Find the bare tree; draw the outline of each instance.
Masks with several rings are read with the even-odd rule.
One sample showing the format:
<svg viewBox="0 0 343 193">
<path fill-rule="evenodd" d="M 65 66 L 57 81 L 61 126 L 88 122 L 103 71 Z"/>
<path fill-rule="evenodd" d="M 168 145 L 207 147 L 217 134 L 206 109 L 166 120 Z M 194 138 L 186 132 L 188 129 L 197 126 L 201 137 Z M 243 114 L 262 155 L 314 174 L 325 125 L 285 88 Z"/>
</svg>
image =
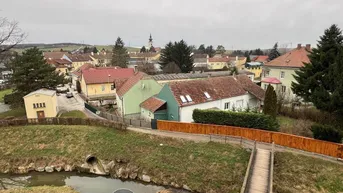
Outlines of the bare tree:
<svg viewBox="0 0 343 193">
<path fill-rule="evenodd" d="M 156 69 L 153 63 L 149 63 L 145 61 L 141 61 L 143 62 L 139 63 L 137 67 L 139 71 L 143 72 L 147 74 L 152 75 L 156 74 Z"/>
<path fill-rule="evenodd" d="M 20 43 L 26 38 L 26 34 L 19 28 L 18 24 L 19 23 L 15 21 L 11 21 L 4 17 L 0 17 L 0 54 L 9 50 L 15 46 Z"/>
</svg>

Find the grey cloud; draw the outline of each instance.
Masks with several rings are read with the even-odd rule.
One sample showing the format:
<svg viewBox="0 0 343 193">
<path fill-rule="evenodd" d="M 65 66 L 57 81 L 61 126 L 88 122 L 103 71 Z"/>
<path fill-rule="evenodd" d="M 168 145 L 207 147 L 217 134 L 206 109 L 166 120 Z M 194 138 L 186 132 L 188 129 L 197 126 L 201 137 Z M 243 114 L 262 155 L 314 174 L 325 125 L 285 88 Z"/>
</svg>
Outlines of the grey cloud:
<svg viewBox="0 0 343 193">
<path fill-rule="evenodd" d="M 30 0 L 13 0 L 2 2 L 0 15 L 19 21 L 21 27 L 29 34 L 27 42 L 83 42 L 91 44 L 113 44 L 117 36 L 121 36 L 127 45 L 140 46 L 147 44 L 148 35 L 152 33 L 156 46 L 163 46 L 170 41 L 186 40 L 190 44 L 199 45 L 203 43 L 215 45 L 222 44 L 227 48 L 241 49 L 258 48 L 269 48 L 276 42 L 283 44 L 292 42 L 293 47 L 298 43 L 308 43 L 315 44 L 319 37 L 331 24 L 335 23 L 343 28 L 342 13 L 339 8 L 343 6 L 342 0 L 289 0 L 285 1 L 277 0 L 217 0 L 213 1 L 207 0 L 133 0 L 129 1 L 125 0 Z"/>
</svg>

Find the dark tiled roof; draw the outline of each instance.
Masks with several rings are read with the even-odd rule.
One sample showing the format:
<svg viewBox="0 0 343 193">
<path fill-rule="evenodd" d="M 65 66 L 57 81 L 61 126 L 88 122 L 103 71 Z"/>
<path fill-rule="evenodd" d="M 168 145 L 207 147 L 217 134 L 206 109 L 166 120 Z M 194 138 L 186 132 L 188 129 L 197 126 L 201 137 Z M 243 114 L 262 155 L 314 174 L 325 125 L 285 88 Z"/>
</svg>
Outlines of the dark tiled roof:
<svg viewBox="0 0 343 193">
<path fill-rule="evenodd" d="M 236 77 L 237 81 L 242 85 L 244 89 L 259 99 L 262 100 L 264 99 L 265 91 L 259 86 L 250 80 L 248 76 L 244 75 L 239 75 L 237 76 Z"/>
<path fill-rule="evenodd" d="M 119 89 L 117 89 L 116 94 L 117 92 L 118 96 L 122 96 L 127 92 L 138 82 L 143 78 L 146 74 L 142 72 L 139 72 L 133 76 L 129 78 L 123 83 L 122 84 L 122 79 L 115 83 L 119 85 Z"/>
<path fill-rule="evenodd" d="M 217 78 L 202 79 L 186 81 L 172 82 L 168 84 L 176 100 L 180 106 L 188 106 L 207 102 L 212 101 L 239 96 L 246 94 L 247 92 L 242 86 L 241 84 L 236 81 L 233 77 L 215 77 Z M 185 97 L 189 95 L 192 100 L 192 102 L 183 103 L 180 97 L 181 95 Z M 205 92 L 209 93 L 210 99 L 205 96 Z"/>
<path fill-rule="evenodd" d="M 141 107 L 148 110 L 152 112 L 155 112 L 157 110 L 167 102 L 165 101 L 164 101 L 153 96 L 154 97 L 151 97 L 146 100 L 140 104 L 140 108 Z"/>
<path fill-rule="evenodd" d="M 310 61 L 308 57 L 309 51 L 304 47 L 300 47 L 302 48 L 297 48 L 292 50 L 281 56 L 280 56 L 273 60 L 265 64 L 265 66 L 285 67 L 295 67 L 299 68 L 304 66 L 303 62 L 308 63 L 310 63 Z"/>
<path fill-rule="evenodd" d="M 89 54 L 69 54 L 67 55 L 69 59 L 73 62 L 82 62 L 93 61 L 93 60 L 90 56 Z"/>
<path fill-rule="evenodd" d="M 131 58 L 141 58 L 154 57 L 158 55 L 158 53 L 130 53 L 129 56 Z"/>
<path fill-rule="evenodd" d="M 117 79 L 126 78 L 128 78 L 134 75 L 134 69 L 130 68 L 118 68 L 112 67 L 114 68 L 92 68 L 85 70 L 82 71 L 82 74 L 86 84 L 99 84 L 104 83 L 113 82 Z"/>
<path fill-rule="evenodd" d="M 50 59 L 50 58 L 46 60 L 47 63 L 51 65 L 54 65 L 56 67 L 67 67 L 64 65 L 70 65 L 71 63 L 71 62 L 65 59 Z"/>
<path fill-rule="evenodd" d="M 230 76 L 231 74 L 231 72 L 227 71 L 216 71 L 212 72 L 194 73 L 187 73 L 169 74 L 161 74 L 152 76 L 156 81 L 171 80 L 190 79 L 202 78 L 215 77 L 219 77 Z"/>
</svg>

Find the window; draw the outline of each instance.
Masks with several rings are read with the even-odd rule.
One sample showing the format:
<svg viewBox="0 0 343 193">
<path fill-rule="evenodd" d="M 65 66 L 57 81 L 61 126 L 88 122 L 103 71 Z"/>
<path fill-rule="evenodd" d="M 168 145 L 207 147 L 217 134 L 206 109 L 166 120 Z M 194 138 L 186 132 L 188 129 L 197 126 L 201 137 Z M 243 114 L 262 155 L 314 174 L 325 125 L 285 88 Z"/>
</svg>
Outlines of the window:
<svg viewBox="0 0 343 193">
<path fill-rule="evenodd" d="M 186 95 L 186 100 L 187 98 L 188 102 L 192 102 L 192 100 L 190 96 L 191 95 Z"/>
<path fill-rule="evenodd" d="M 224 110 L 226 110 L 230 109 L 230 102 L 226 102 L 228 103 L 225 103 L 224 108 Z"/>
<path fill-rule="evenodd" d="M 36 108 L 39 108 L 39 103 L 36 103 Z"/>
<path fill-rule="evenodd" d="M 36 104 L 33 104 L 33 108 L 36 108 Z"/>
<path fill-rule="evenodd" d="M 243 100 L 239 100 L 237 101 L 236 102 L 236 107 L 241 109 L 242 107 L 243 109 Z"/>
<path fill-rule="evenodd" d="M 264 72 L 264 77 L 268 77 L 269 75 L 270 70 L 269 72 L 269 70 Z"/>
<path fill-rule="evenodd" d="M 280 72 L 280 77 L 281 79 L 285 78 L 285 72 L 283 71 Z"/>
<path fill-rule="evenodd" d="M 43 103 L 43 107 L 46 107 L 45 104 L 46 103 Z"/>
<path fill-rule="evenodd" d="M 42 108 L 42 103 L 39 103 L 39 107 Z"/>
<path fill-rule="evenodd" d="M 264 84 L 264 90 L 266 90 L 268 86 L 267 84 Z"/>
<path fill-rule="evenodd" d="M 105 91 L 105 85 L 102 85 L 102 91 Z"/>
<path fill-rule="evenodd" d="M 114 82 L 111 86 L 111 90 L 114 90 L 115 88 L 115 84 Z"/>
<path fill-rule="evenodd" d="M 206 98 L 209 99 L 212 97 L 207 93 L 209 92 L 204 92 Z"/>
<path fill-rule="evenodd" d="M 282 92 L 286 92 L 286 86 L 282 86 Z"/>
<path fill-rule="evenodd" d="M 180 95 L 180 100 L 181 98 L 182 103 L 187 103 L 187 102 L 186 98 L 182 95 Z"/>
</svg>

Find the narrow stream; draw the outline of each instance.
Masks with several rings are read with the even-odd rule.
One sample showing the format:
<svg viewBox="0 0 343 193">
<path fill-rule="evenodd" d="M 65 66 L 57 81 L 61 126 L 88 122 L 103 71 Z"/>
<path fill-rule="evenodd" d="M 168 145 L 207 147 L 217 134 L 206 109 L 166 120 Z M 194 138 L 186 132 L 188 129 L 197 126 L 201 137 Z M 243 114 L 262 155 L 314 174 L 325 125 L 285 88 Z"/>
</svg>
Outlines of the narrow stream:
<svg viewBox="0 0 343 193">
<path fill-rule="evenodd" d="M 145 184 L 133 181 L 122 181 L 118 179 L 114 179 L 107 177 L 76 173 L 69 172 L 49 173 L 40 173 L 35 172 L 24 175 L 14 175 L 0 174 L 0 190 L 5 189 L 25 187 L 41 186 L 45 185 L 52 186 L 69 186 L 73 188 L 77 191 L 81 193 L 112 193 L 117 190 L 124 188 L 130 190 L 134 193 L 155 193 L 161 190 L 167 189 L 165 187 Z M 179 191 L 184 193 L 187 191 Z"/>
</svg>

